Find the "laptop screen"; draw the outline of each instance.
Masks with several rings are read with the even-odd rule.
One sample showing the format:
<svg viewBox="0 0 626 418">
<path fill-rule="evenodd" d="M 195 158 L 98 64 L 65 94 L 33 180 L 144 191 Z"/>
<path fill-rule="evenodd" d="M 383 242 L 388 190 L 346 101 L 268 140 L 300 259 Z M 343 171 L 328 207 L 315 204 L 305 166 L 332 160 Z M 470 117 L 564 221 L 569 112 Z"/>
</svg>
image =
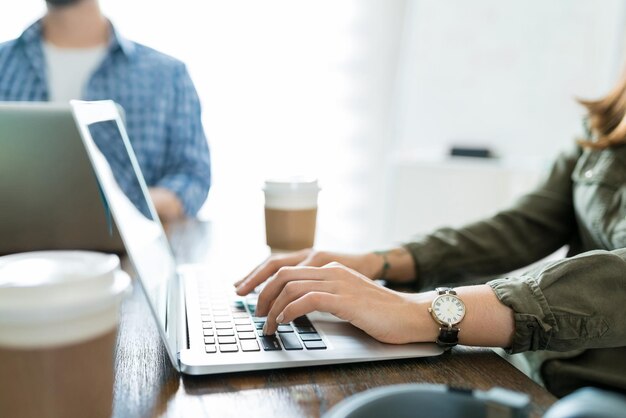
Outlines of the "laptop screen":
<svg viewBox="0 0 626 418">
<path fill-rule="evenodd" d="M 161 223 L 149 195 L 148 189 L 122 122 L 116 105 L 112 102 L 72 102 L 73 112 L 106 202 L 114 218 L 128 254 L 137 273 L 164 336 L 175 347 L 175 327 L 168 326 L 168 300 L 171 296 L 172 288 L 177 285 L 176 265 Z"/>
</svg>

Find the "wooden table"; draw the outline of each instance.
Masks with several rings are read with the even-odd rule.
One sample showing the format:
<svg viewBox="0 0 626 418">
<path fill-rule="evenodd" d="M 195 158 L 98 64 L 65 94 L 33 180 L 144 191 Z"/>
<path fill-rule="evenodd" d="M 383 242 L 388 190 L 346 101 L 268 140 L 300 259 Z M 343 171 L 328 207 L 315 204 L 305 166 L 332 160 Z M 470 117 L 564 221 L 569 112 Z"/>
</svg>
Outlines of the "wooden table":
<svg viewBox="0 0 626 418">
<path fill-rule="evenodd" d="M 142 417 L 318 417 L 347 396 L 372 388 L 390 384 L 413 383 L 437 383 L 485 390 L 497 386 L 529 394 L 533 400 L 532 417 L 540 417 L 556 399 L 544 389 L 528 378 L 491 350 L 484 348 L 457 347 L 450 353 L 437 357 L 353 364 L 205 376 L 179 376 L 170 363 L 144 296 L 139 287 L 135 284 L 133 293 L 123 304 L 116 355 L 116 369 L 114 417 L 125 418 Z M 178 225 L 170 231 L 170 237 L 178 259 L 185 262 L 199 261 L 205 257 L 205 248 L 212 245 L 205 240 L 213 233 L 211 224 L 186 223 Z M 232 249 L 222 248 L 223 255 Z"/>
</svg>

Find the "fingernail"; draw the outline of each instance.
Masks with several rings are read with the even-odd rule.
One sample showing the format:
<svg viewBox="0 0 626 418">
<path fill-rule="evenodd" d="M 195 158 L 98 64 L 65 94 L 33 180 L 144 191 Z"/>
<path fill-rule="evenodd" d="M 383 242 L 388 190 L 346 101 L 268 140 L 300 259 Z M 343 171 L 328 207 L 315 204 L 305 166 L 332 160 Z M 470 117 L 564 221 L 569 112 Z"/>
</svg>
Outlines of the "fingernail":
<svg viewBox="0 0 626 418">
<path fill-rule="evenodd" d="M 277 323 L 282 323 L 284 319 L 284 313 L 281 312 L 277 317 L 276 319 Z"/>
</svg>

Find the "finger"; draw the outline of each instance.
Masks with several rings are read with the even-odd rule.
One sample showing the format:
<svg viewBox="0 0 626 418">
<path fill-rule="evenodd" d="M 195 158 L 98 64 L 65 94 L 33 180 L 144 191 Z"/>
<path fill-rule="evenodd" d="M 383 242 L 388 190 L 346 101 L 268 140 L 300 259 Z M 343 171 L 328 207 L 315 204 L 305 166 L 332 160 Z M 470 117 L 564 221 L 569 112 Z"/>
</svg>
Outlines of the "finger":
<svg viewBox="0 0 626 418">
<path fill-rule="evenodd" d="M 288 323 L 299 317 L 315 311 L 327 312 L 332 314 L 338 316 L 338 312 L 341 305 L 341 297 L 337 295 L 324 292 L 314 292 L 308 293 L 288 304 L 283 311 L 278 314 L 277 318 L 273 319 L 274 323 Z M 270 331 L 275 332 L 276 329 L 271 330 L 266 323 L 268 334 L 271 334 Z M 268 320 L 270 319 L 268 315 Z"/>
<path fill-rule="evenodd" d="M 293 281 L 286 284 L 272 305 L 267 316 L 264 329 L 264 333 L 268 334 L 272 334 L 276 331 L 277 325 L 281 322 L 276 319 L 288 304 L 311 292 L 323 292 L 332 294 L 335 293 L 334 285 L 335 284 L 329 281 L 305 280 L 303 281 Z"/>
<path fill-rule="evenodd" d="M 238 295 L 243 296 L 249 293 L 274 274 L 282 267 L 296 264 L 303 260 L 308 255 L 309 249 L 278 257 L 274 256 L 269 258 L 262 264 L 250 273 L 237 287 L 236 291 Z"/>
<path fill-rule="evenodd" d="M 242 283 L 255 274 L 262 268 L 271 262 L 283 263 L 292 263 L 289 265 L 295 265 L 300 262 L 301 258 L 306 258 L 312 253 L 312 249 L 306 249 L 286 254 L 276 255 L 272 255 L 268 257 L 265 261 L 255 268 L 243 278 L 235 282 L 234 285 L 237 286 L 241 285 Z"/>
<path fill-rule="evenodd" d="M 249 273 L 243 278 L 234 282 L 234 287 L 238 287 L 247 280 L 247 279 L 256 274 L 265 267 L 266 267 L 269 262 L 270 262 L 270 258 L 269 258 L 264 261 L 264 262 L 257 266 Z"/>
<path fill-rule="evenodd" d="M 257 316 L 265 316 L 269 310 L 270 305 L 278 296 L 286 284 L 291 281 L 298 280 L 327 280 L 332 274 L 332 270 L 315 267 L 306 267 L 283 267 L 276 273 L 273 279 L 268 283 L 260 294 L 257 303 Z"/>
</svg>

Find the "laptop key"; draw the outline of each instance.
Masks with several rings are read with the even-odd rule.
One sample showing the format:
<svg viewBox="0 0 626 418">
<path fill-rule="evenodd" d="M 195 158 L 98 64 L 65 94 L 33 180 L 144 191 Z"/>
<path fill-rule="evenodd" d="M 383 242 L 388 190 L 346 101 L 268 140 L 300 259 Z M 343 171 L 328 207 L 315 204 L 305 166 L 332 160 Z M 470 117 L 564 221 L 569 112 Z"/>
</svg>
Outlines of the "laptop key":
<svg viewBox="0 0 626 418">
<path fill-rule="evenodd" d="M 231 320 L 231 316 L 229 315 L 214 315 L 213 319 L 215 323 L 219 323 L 230 322 Z"/>
<path fill-rule="evenodd" d="M 293 328 L 288 324 L 279 324 L 277 328 L 277 331 L 280 333 L 289 333 L 293 332 Z"/>
<path fill-rule="evenodd" d="M 254 332 L 239 332 L 237 335 L 240 340 L 243 340 L 256 339 L 256 336 Z"/>
<path fill-rule="evenodd" d="M 298 338 L 295 334 L 291 333 L 282 333 L 284 334 L 279 334 L 279 336 L 282 342 L 285 349 L 286 350 L 302 350 L 303 348 Z"/>
<path fill-rule="evenodd" d="M 241 301 L 235 301 L 231 306 L 231 310 L 234 312 L 244 312 L 246 311 L 245 306 L 245 304 Z"/>
<path fill-rule="evenodd" d="M 237 324 L 236 329 L 239 332 L 243 332 L 250 331 L 250 332 L 254 331 L 254 327 L 251 325 L 238 325 Z"/>
<path fill-rule="evenodd" d="M 246 312 L 233 312 L 232 314 L 232 318 L 238 319 L 243 318 L 249 319 L 250 317 L 250 315 Z"/>
<path fill-rule="evenodd" d="M 232 323 L 228 322 L 229 323 L 216 323 L 215 326 L 216 329 L 232 329 L 233 326 Z"/>
<path fill-rule="evenodd" d="M 250 325 L 250 323 L 251 323 L 249 318 L 234 318 L 234 321 L 233 321 L 235 325 Z"/>
<path fill-rule="evenodd" d="M 205 345 L 205 352 L 208 353 L 215 353 L 217 350 L 216 346 L 214 345 Z"/>
<path fill-rule="evenodd" d="M 213 326 L 212 322 L 208 321 L 203 321 L 202 325 L 204 329 L 209 329 L 213 327 Z"/>
<path fill-rule="evenodd" d="M 219 346 L 226 344 L 236 344 L 236 340 L 234 336 L 225 336 L 223 337 L 218 337 L 218 343 L 221 345 Z"/>
<path fill-rule="evenodd" d="M 203 335 L 206 337 L 210 337 L 214 335 L 214 333 L 213 329 L 203 329 Z"/>
<path fill-rule="evenodd" d="M 263 350 L 268 351 L 276 351 L 281 350 L 281 347 L 279 342 L 276 336 L 265 336 L 261 335 L 259 339 L 263 348 Z"/>
<path fill-rule="evenodd" d="M 218 329 L 217 331 L 217 335 L 218 337 L 223 336 L 233 336 L 235 335 L 233 330 L 231 329 Z"/>
<path fill-rule="evenodd" d="M 219 346 L 220 352 L 224 353 L 229 352 L 238 352 L 239 350 L 237 345 L 235 344 L 228 344 L 224 345 L 221 345 Z"/>
<path fill-rule="evenodd" d="M 302 326 L 296 325 L 296 331 L 300 334 L 311 333 L 315 333 L 317 332 L 315 328 L 312 326 Z"/>
<path fill-rule="evenodd" d="M 312 350 L 321 349 L 325 349 L 327 348 L 324 342 L 320 340 L 318 341 L 304 341 L 304 344 L 307 349 Z"/>
<path fill-rule="evenodd" d="M 264 322 L 255 322 L 255 328 L 258 330 L 262 330 L 264 325 Z"/>
<path fill-rule="evenodd" d="M 320 341 L 322 340 L 319 334 L 317 333 L 303 333 L 305 334 L 301 334 L 300 337 L 305 343 L 306 346 L 306 341 Z"/>
<path fill-rule="evenodd" d="M 255 351 L 260 351 L 259 345 L 258 344 L 256 340 L 241 340 L 240 342 L 242 351 L 246 352 Z"/>
<path fill-rule="evenodd" d="M 309 319 L 305 316 L 301 316 L 301 317 L 296 318 L 292 321 L 295 325 L 300 326 L 312 326 L 312 325 Z"/>
<path fill-rule="evenodd" d="M 215 344 L 215 338 L 213 337 L 204 337 L 204 343 L 207 344 Z"/>
</svg>

